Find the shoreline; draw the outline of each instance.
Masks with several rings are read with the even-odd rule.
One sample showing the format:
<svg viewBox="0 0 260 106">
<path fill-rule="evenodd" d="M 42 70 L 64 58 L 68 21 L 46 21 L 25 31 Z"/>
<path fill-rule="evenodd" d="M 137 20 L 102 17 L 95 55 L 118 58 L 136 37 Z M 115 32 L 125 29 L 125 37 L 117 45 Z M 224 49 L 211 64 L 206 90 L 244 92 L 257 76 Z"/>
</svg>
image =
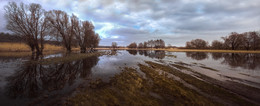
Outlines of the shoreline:
<svg viewBox="0 0 260 106">
<path fill-rule="evenodd" d="M 222 53 L 260 53 L 260 50 L 252 51 L 254 50 L 248 50 L 250 51 L 244 50 L 219 50 L 203 49 L 176 49 L 178 48 L 170 49 L 160 49 L 150 48 L 146 49 L 142 48 L 144 49 L 140 49 L 136 48 L 138 49 L 130 48 L 116 48 L 115 50 L 162 50 L 170 52 L 207 52 Z M 96 48 L 96 50 L 113 50 L 112 48 Z"/>
</svg>

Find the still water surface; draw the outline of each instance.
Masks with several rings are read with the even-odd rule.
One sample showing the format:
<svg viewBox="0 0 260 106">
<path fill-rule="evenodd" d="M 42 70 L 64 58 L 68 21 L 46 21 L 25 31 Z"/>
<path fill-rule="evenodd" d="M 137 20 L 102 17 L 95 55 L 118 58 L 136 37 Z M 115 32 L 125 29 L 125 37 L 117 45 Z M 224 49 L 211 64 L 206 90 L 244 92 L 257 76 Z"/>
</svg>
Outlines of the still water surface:
<svg viewBox="0 0 260 106">
<path fill-rule="evenodd" d="M 97 79 L 101 79 L 105 82 L 109 82 L 110 78 L 121 72 L 121 68 L 126 67 L 130 67 L 137 68 L 138 63 L 145 64 L 145 61 L 152 61 L 165 64 L 180 63 L 194 70 L 199 73 L 203 74 L 220 81 L 231 81 L 235 82 L 260 89 L 260 54 L 224 53 L 214 53 L 192 52 L 176 52 L 154 51 L 137 51 L 133 50 L 129 51 L 120 50 L 112 55 L 95 56 L 75 61 L 47 65 L 35 64 L 30 64 L 30 57 L 12 58 L 0 57 L 0 105 L 25 105 L 35 103 L 37 104 L 49 102 L 46 104 L 58 101 L 74 93 L 78 87 L 81 87 L 90 80 Z M 60 54 L 53 54 L 42 57 L 44 58 L 61 57 L 66 55 Z"/>
</svg>

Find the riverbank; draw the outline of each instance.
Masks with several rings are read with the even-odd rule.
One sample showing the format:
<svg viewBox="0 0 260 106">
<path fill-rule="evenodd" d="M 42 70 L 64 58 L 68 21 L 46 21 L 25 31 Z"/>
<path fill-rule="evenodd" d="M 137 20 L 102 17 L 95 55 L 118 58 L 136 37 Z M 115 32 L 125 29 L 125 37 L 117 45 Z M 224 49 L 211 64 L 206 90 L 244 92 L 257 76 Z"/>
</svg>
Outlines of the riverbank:
<svg viewBox="0 0 260 106">
<path fill-rule="evenodd" d="M 154 48 L 114 48 L 116 49 L 110 48 L 96 48 L 96 50 L 162 50 L 172 52 L 210 52 L 227 53 L 260 53 L 260 50 L 255 50 L 257 51 L 251 50 L 220 50 L 202 49 L 186 49 L 170 48 L 161 49 L 163 48 L 158 49 Z M 4 42 L 0 42 L 0 56 L 4 56 L 12 54 L 13 55 L 22 55 L 26 54 L 27 55 L 31 55 L 31 51 L 29 47 L 26 44 L 22 43 L 14 43 Z M 66 50 L 61 46 L 53 45 L 49 44 L 45 44 L 44 51 L 45 52 L 53 52 L 58 51 L 62 52 Z M 72 51 L 78 51 L 81 49 L 77 48 L 72 48 Z M 18 53 L 15 53 L 16 52 Z"/>
<path fill-rule="evenodd" d="M 4 42 L 0 42 L 0 57 L 18 57 L 31 56 L 32 54 L 30 47 L 24 43 L 16 43 Z M 61 52 L 65 52 L 67 51 L 63 48 L 65 47 L 55 45 L 47 44 L 45 44 L 44 47 L 43 54 L 45 55 L 57 53 Z M 72 48 L 72 51 L 79 51 L 79 48 Z"/>
<path fill-rule="evenodd" d="M 172 52 L 211 52 L 226 53 L 260 53 L 260 50 L 252 51 L 254 50 L 248 50 L 250 51 L 244 50 L 219 50 L 203 49 L 181 49 L 175 48 L 167 49 L 169 48 L 165 49 L 157 49 L 153 48 L 141 49 L 137 48 L 139 49 L 131 48 L 116 48 L 115 50 L 162 50 Z M 112 48 L 95 48 L 98 50 L 113 50 Z"/>
<path fill-rule="evenodd" d="M 29 46 L 24 43 L 14 43 L 4 42 L 0 42 L 0 52 L 31 52 L 31 50 Z M 47 44 L 45 44 L 44 47 L 44 52 L 51 51 L 60 51 L 64 50 L 63 47 L 55 45 Z"/>
</svg>

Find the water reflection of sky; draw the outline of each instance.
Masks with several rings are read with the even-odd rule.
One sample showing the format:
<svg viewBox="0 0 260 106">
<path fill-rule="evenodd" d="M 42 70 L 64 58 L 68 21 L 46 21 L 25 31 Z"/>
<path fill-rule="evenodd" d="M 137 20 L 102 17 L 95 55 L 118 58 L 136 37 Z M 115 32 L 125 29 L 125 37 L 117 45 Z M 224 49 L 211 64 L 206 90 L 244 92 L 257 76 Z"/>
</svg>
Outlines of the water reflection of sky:
<svg viewBox="0 0 260 106">
<path fill-rule="evenodd" d="M 198 72 L 213 78 L 224 81 L 228 79 L 225 76 L 241 79 L 244 81 L 239 80 L 241 84 L 242 83 L 260 88 L 260 61 L 259 54 L 241 54 L 219 53 L 215 54 L 211 53 L 195 53 L 176 52 L 154 51 L 128 51 L 120 50 L 114 55 L 105 55 L 98 57 L 92 57 L 62 64 L 41 65 L 37 64 L 25 64 L 29 58 L 15 58 L 6 59 L 0 58 L 0 101 L 6 101 L 6 105 L 7 104 L 15 100 L 11 100 L 7 97 L 5 92 L 15 92 L 13 96 L 23 96 L 33 91 L 26 89 L 26 87 L 35 87 L 36 91 L 34 92 L 45 92 L 46 94 L 46 89 L 53 89 L 56 93 L 54 94 L 59 95 L 66 94 L 74 90 L 78 86 L 84 83 L 89 79 L 101 79 L 106 82 L 109 82 L 110 78 L 116 74 L 121 72 L 122 68 L 127 67 L 138 68 L 138 63 L 144 64 L 144 61 L 159 61 L 163 62 L 167 64 L 174 64 L 178 62 L 186 63 L 190 65 L 189 67 Z M 206 66 L 220 71 L 217 72 L 204 69 L 199 66 Z M 46 58 L 57 57 L 64 56 L 61 54 L 54 54 L 43 57 Z M 16 99 L 16 103 L 21 103 L 25 100 Z M 22 90 L 23 95 L 16 91 L 16 88 Z M 29 79 L 34 79 L 35 82 L 28 80 Z M 20 88 L 19 86 L 24 86 L 24 88 Z"/>
<path fill-rule="evenodd" d="M 127 66 L 128 67 L 137 68 L 137 64 L 140 63 L 144 63 L 143 59 L 144 60 L 153 60 L 147 57 L 144 57 L 140 55 L 132 55 L 130 54 L 126 51 L 117 51 L 117 55 L 107 56 L 109 55 L 102 56 L 98 58 L 100 59 L 97 65 L 92 68 L 92 76 L 95 78 L 100 78 L 104 80 L 105 81 L 109 81 L 109 78 L 113 76 L 118 73 L 120 73 L 122 69 L 119 69 Z"/>
</svg>

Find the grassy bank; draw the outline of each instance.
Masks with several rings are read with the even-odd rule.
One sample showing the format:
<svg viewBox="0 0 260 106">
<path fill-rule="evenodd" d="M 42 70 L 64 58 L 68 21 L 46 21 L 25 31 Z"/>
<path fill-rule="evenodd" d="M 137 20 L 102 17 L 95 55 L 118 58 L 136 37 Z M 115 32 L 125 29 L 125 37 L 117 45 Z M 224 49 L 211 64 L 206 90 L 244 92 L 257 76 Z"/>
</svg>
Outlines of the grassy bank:
<svg viewBox="0 0 260 106">
<path fill-rule="evenodd" d="M 30 47 L 24 43 L 15 43 L 1 42 L 0 45 L 0 51 L 3 52 L 31 52 Z M 59 51 L 63 50 L 63 47 L 54 45 L 46 44 L 44 46 L 44 52 L 51 51 Z"/>
<path fill-rule="evenodd" d="M 171 52 L 210 52 L 225 53 L 260 53 L 260 50 L 252 51 L 254 50 L 248 50 L 250 51 L 244 50 L 219 50 L 203 49 L 176 49 L 178 48 L 171 49 L 165 48 L 167 49 L 160 49 L 150 48 L 144 49 L 140 48 L 142 49 L 138 48 L 116 48 L 116 50 L 163 50 Z M 111 50 L 114 48 L 95 48 L 98 50 Z"/>
<path fill-rule="evenodd" d="M 30 56 L 32 55 L 30 47 L 24 43 L 16 43 L 4 42 L 0 42 L 0 56 L 5 57 L 19 57 Z M 44 47 L 43 53 L 44 55 L 49 54 L 51 54 L 59 52 L 65 52 L 66 50 L 61 46 L 53 45 L 49 44 L 45 44 Z M 81 49 L 77 48 L 72 48 L 72 51 L 78 51 Z"/>
<path fill-rule="evenodd" d="M 167 49 L 169 48 L 161 49 L 149 48 L 145 49 L 141 48 L 116 48 L 116 50 L 163 50 L 173 52 L 211 52 L 228 53 L 260 53 L 260 50 L 256 50 L 256 51 L 251 50 L 247 51 L 248 50 L 220 50 L 202 49 L 179 49 L 175 48 Z M 24 43 L 16 43 L 0 42 L 0 52 L 31 52 L 29 47 Z M 64 51 L 65 49 L 61 46 L 52 45 L 48 44 L 45 44 L 44 52 L 55 51 Z M 113 48 L 95 48 L 98 50 L 113 50 Z M 72 51 L 78 51 L 81 49 L 77 48 L 72 48 Z"/>
</svg>

